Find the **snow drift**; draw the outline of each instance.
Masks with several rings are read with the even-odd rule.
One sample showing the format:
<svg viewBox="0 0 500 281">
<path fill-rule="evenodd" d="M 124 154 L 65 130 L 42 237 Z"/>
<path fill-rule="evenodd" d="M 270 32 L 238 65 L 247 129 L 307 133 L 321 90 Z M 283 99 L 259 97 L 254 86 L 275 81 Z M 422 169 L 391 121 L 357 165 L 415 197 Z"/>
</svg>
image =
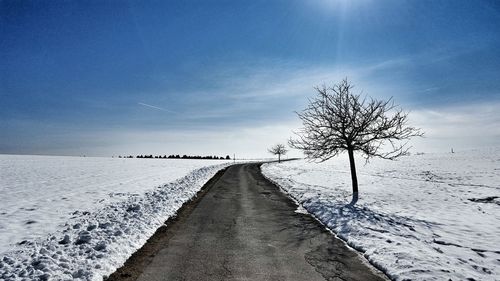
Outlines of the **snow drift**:
<svg viewBox="0 0 500 281">
<path fill-rule="evenodd" d="M 222 164 L 199 168 L 178 179 L 157 187 L 150 188 L 143 192 L 133 192 L 123 193 L 119 199 L 114 199 L 103 202 L 94 202 L 93 209 L 72 211 L 70 218 L 48 235 L 24 240 L 0 255 L 0 280 L 100 280 L 123 264 L 130 255 L 143 245 L 152 234 L 187 201 L 197 194 L 203 185 L 220 170 L 231 164 L 227 162 Z M 75 199 L 84 201 L 89 198 L 82 197 Z M 215 163 L 204 161 L 205 165 Z M 22 204 L 21 198 L 17 204 Z M 54 217 L 54 221 L 61 218 Z M 178 170 L 176 176 L 180 175 Z M 45 220 L 50 221 L 50 217 Z"/>
</svg>

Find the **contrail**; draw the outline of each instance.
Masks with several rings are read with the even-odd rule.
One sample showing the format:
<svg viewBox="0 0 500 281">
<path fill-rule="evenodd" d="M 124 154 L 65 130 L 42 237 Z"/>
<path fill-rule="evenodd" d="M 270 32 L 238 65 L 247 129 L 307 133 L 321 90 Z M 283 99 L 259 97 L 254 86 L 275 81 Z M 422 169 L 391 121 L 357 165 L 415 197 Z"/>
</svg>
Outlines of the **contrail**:
<svg viewBox="0 0 500 281">
<path fill-rule="evenodd" d="M 151 105 L 144 103 L 140 102 L 137 104 L 144 106 L 155 109 L 163 111 L 172 113 L 176 113 L 176 112 L 169 110 L 159 107 Z"/>
</svg>

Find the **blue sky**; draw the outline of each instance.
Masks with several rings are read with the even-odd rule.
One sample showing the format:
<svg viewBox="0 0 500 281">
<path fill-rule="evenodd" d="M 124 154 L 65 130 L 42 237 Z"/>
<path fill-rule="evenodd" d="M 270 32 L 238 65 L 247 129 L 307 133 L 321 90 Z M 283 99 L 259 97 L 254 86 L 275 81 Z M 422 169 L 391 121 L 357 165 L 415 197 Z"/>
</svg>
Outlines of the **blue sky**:
<svg viewBox="0 0 500 281">
<path fill-rule="evenodd" d="M 84 155 L 110 155 L 148 153 L 237 154 L 247 157 L 265 156 L 267 147 L 276 142 L 285 142 L 300 125 L 293 112 L 301 110 L 314 93 L 314 86 L 334 83 L 347 76 L 364 94 L 379 98 L 393 97 L 402 107 L 411 111 L 410 121 L 426 130 L 427 138 L 414 141 L 415 149 L 423 151 L 447 151 L 451 147 L 463 149 L 500 144 L 500 3 L 496 1 L 391 1 L 387 0 L 235 1 L 3 1 L 0 5 L 0 153 Z"/>
</svg>

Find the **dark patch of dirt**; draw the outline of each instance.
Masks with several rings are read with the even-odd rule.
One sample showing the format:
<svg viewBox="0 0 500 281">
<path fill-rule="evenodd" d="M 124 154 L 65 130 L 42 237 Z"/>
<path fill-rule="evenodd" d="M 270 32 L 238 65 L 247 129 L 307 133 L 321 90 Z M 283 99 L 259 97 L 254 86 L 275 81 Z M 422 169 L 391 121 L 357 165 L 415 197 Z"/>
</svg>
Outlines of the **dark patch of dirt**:
<svg viewBox="0 0 500 281">
<path fill-rule="evenodd" d="M 500 200 L 495 200 L 499 198 L 498 196 L 487 196 L 489 197 L 481 198 L 469 198 L 468 200 L 473 202 L 480 203 L 491 203 L 495 204 L 500 205 Z"/>
</svg>

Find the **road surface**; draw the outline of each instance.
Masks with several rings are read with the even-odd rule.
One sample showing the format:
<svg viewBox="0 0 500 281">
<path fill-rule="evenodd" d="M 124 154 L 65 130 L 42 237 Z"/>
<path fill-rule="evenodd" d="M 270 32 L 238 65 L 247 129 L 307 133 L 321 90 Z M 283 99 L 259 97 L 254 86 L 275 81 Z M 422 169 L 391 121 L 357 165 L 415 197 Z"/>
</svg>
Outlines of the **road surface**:
<svg viewBox="0 0 500 281">
<path fill-rule="evenodd" d="M 274 185 L 262 176 L 259 164 L 243 164 L 229 167 L 225 172 L 221 172 L 208 183 L 196 200 L 184 206 L 176 219 L 167 222 L 168 226 L 160 229 L 143 248 L 136 253 L 124 266 L 110 276 L 109 280 L 136 280 L 145 281 L 168 280 L 350 280 L 387 280 L 385 276 L 375 270 L 364 261 L 362 257 L 329 232 L 318 222 L 308 215 L 294 212 L 298 207 Z"/>
</svg>

